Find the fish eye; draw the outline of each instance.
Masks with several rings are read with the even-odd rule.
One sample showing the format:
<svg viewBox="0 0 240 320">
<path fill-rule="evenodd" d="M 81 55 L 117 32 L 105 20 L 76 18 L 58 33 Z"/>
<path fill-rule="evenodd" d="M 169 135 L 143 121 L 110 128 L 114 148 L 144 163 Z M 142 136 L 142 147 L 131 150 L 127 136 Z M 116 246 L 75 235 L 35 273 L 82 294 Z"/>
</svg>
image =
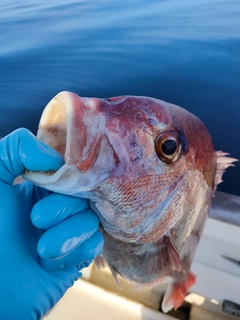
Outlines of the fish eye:
<svg viewBox="0 0 240 320">
<path fill-rule="evenodd" d="M 169 164 L 174 162 L 177 161 L 180 156 L 181 152 L 181 144 L 179 136 L 177 132 L 173 131 L 168 131 L 161 133 L 157 138 L 155 142 L 155 150 L 158 157 L 158 158 L 164 162 L 169 163 Z"/>
</svg>

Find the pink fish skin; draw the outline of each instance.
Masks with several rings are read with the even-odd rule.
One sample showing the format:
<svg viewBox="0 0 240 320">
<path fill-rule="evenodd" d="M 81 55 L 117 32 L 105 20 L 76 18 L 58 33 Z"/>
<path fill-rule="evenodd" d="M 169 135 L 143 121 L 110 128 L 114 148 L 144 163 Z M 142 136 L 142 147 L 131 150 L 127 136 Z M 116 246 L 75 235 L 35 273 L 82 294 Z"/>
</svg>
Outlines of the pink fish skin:
<svg viewBox="0 0 240 320">
<path fill-rule="evenodd" d="M 236 159 L 227 157 L 224 152 L 215 152 L 210 135 L 202 122 L 192 114 L 180 107 L 156 99 L 145 97 L 123 96 L 108 99 L 84 98 L 69 92 L 61 92 L 49 102 L 44 111 L 39 126 L 38 137 L 64 155 L 65 165 L 51 176 L 36 172 L 26 172 L 24 178 L 52 191 L 89 199 L 92 207 L 100 218 L 102 231 L 105 241 L 102 256 L 97 258 L 95 262 L 100 267 L 107 263 L 119 285 L 117 274 L 135 283 L 137 287 L 151 286 L 167 280 L 169 285 L 161 308 L 166 312 L 172 308 L 178 309 L 189 289 L 195 282 L 195 275 L 189 270 L 202 232 L 216 186 L 220 182 L 223 173 Z"/>
</svg>

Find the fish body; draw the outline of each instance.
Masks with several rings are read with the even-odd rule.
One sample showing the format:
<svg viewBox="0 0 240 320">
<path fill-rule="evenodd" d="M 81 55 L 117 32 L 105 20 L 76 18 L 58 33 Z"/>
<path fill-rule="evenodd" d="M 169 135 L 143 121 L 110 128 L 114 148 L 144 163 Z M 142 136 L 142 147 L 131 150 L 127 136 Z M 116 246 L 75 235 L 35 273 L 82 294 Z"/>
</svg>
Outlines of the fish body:
<svg viewBox="0 0 240 320">
<path fill-rule="evenodd" d="M 104 246 L 102 255 L 95 260 L 98 267 L 108 264 L 117 283 L 119 275 L 135 283 L 139 288 L 153 285 L 167 280 L 170 284 L 164 298 L 162 307 L 165 312 L 173 307 L 177 308 L 181 305 L 188 290 L 195 282 L 195 276 L 191 273 L 190 268 L 204 225 L 211 203 L 211 199 L 224 171 L 235 159 L 227 157 L 225 153 L 215 152 L 210 135 L 202 122 L 192 114 L 180 107 L 156 99 L 145 97 L 123 96 L 108 99 L 82 98 L 70 92 L 61 92 L 49 102 L 43 113 L 39 126 L 38 137 L 61 153 L 65 159 L 65 165 L 51 176 L 36 172 L 24 174 L 24 178 L 52 191 L 89 199 L 92 207 L 99 217 L 101 224 L 100 229 L 104 236 Z"/>
</svg>

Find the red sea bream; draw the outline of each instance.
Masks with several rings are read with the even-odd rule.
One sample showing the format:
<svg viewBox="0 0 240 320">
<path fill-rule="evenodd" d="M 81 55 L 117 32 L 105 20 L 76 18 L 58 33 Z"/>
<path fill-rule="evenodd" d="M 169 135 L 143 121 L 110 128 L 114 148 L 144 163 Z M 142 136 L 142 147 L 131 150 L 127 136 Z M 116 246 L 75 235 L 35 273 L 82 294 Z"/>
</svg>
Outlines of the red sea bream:
<svg viewBox="0 0 240 320">
<path fill-rule="evenodd" d="M 215 152 L 210 135 L 202 122 L 192 114 L 177 106 L 156 99 L 145 97 L 123 96 L 108 99 L 84 98 L 69 92 L 61 92 L 49 102 L 44 111 L 39 126 L 38 137 L 64 155 L 65 165 L 52 175 L 35 172 L 25 174 L 25 178 L 43 187 L 56 192 L 81 197 L 88 198 L 101 223 L 100 229 L 104 236 L 105 241 L 102 255 L 96 259 L 97 266 L 103 266 L 106 262 L 118 284 L 118 274 L 141 287 L 151 286 L 167 280 L 169 285 L 163 301 L 162 308 L 165 312 L 181 305 L 189 289 L 195 282 L 195 275 L 189 270 L 197 247 L 217 184 L 221 182 L 222 173 L 236 160 L 221 152 Z"/>
</svg>

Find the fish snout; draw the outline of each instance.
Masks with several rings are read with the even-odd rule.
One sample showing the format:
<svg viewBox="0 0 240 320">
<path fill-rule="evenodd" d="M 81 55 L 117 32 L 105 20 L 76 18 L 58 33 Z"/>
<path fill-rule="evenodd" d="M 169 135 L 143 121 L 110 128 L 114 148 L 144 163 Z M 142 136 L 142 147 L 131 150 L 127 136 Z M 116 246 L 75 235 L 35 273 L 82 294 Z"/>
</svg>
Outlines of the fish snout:
<svg viewBox="0 0 240 320">
<path fill-rule="evenodd" d="M 49 190 L 56 191 L 57 184 L 60 186 L 61 192 L 66 193 L 63 187 L 64 183 L 68 189 L 71 183 L 71 192 L 79 190 L 91 189 L 109 177 L 116 165 L 116 158 L 112 147 L 105 133 L 105 125 L 106 121 L 103 113 L 98 111 L 101 106 L 101 100 L 94 98 L 82 98 L 75 94 L 70 92 L 65 91 L 59 93 L 48 103 L 43 112 L 39 125 L 39 129 L 37 135 L 38 138 L 64 156 L 65 164 L 58 172 L 50 176 L 43 173 L 37 173 L 25 174 L 26 179 L 42 186 L 48 186 Z"/>
</svg>

